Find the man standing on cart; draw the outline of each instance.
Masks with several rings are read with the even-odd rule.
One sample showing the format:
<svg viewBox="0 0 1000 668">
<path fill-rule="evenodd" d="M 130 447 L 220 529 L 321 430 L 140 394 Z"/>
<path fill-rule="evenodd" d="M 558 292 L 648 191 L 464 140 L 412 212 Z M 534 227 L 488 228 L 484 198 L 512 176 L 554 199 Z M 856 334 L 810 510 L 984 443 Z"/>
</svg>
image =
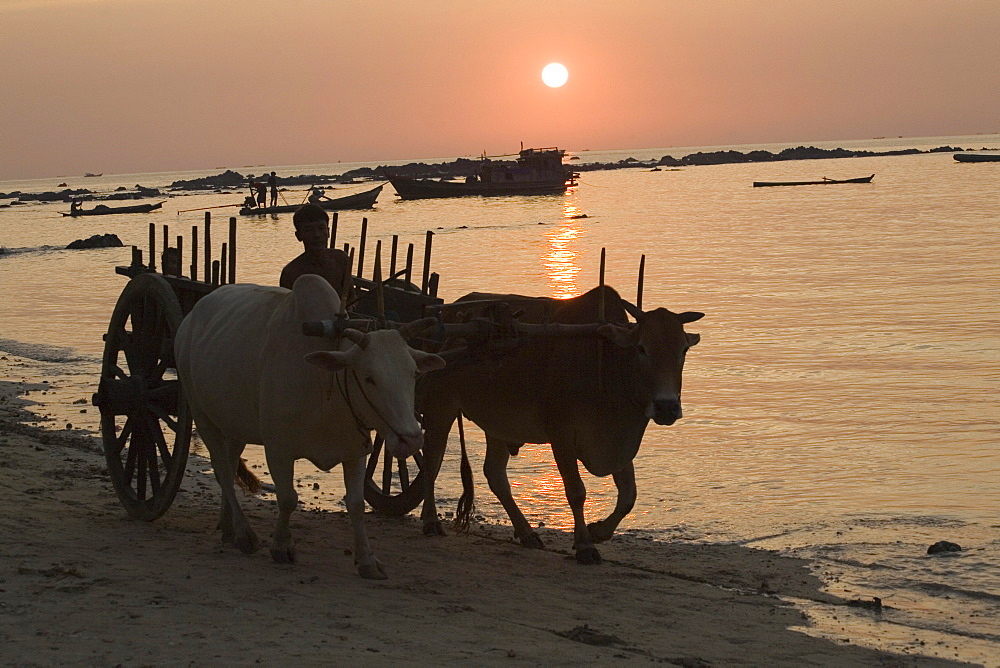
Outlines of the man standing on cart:
<svg viewBox="0 0 1000 668">
<path fill-rule="evenodd" d="M 349 256 L 344 251 L 328 247 L 330 234 L 329 217 L 326 211 L 314 204 L 307 203 L 296 210 L 293 216 L 296 238 L 304 245 L 304 252 L 287 264 L 281 272 L 279 283 L 281 287 L 291 289 L 296 279 L 303 274 L 316 274 L 324 278 L 334 287 L 341 299 L 341 311 L 345 310 L 353 295 L 353 283 Z"/>
</svg>

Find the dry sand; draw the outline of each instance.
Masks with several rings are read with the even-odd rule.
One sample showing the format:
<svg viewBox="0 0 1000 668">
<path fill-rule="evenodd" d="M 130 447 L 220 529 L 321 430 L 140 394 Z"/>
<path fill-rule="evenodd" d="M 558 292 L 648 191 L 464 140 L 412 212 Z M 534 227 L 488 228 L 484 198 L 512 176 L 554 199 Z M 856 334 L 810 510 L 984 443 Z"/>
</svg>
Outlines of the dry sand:
<svg viewBox="0 0 1000 668">
<path fill-rule="evenodd" d="M 529 551 L 511 542 L 509 527 L 477 525 L 471 535 L 425 538 L 416 519 L 391 520 L 367 515 L 369 538 L 391 577 L 385 581 L 362 580 L 353 568 L 349 527 L 345 513 L 302 511 L 291 519 L 300 561 L 293 565 L 274 565 L 265 548 L 249 557 L 222 543 L 215 527 L 220 496 L 213 479 L 191 462 L 180 494 L 164 517 L 151 524 L 129 520 L 115 499 L 97 438 L 31 426 L 17 396 L 31 384 L 3 381 L 0 386 L 0 533 L 0 662 L 4 665 L 337 665 L 349 662 L 367 665 L 573 665 L 654 661 L 685 666 L 734 665 L 771 666 L 837 665 L 862 666 L 954 665 L 938 659 L 881 652 L 792 630 L 809 623 L 783 596 L 848 608 L 849 602 L 824 593 L 808 562 L 741 546 L 670 543 L 623 535 L 602 546 L 603 566 L 580 566 L 571 558 L 569 535 L 551 531 L 542 535 L 553 549 Z M 265 541 L 277 513 L 271 500 L 246 498 L 247 515 Z M 19 380 L 21 371 L 5 356 L 0 361 L 0 379 Z"/>
</svg>

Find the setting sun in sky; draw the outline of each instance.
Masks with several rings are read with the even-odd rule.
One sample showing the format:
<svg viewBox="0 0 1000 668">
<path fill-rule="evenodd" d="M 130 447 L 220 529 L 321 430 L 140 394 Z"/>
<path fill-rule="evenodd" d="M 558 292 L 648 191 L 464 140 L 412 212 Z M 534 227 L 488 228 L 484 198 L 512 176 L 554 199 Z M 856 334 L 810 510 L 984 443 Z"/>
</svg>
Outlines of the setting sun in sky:
<svg viewBox="0 0 1000 668">
<path fill-rule="evenodd" d="M 293 165 L 421 159 L 509 153 L 520 145 L 604 149 L 657 148 L 986 133 L 999 131 L 1000 0 L 867 0 L 592 0 L 570 4 L 517 0 L 476 4 L 463 0 L 398 0 L 384 3 L 302 0 L 280 6 L 247 0 L 0 0 L 0 91 L 0 179 L 44 177 L 88 172 L 124 173 L 212 168 L 225 165 Z"/>
<path fill-rule="evenodd" d="M 543 81 L 547 86 L 555 88 L 561 87 L 567 82 L 569 74 L 567 68 L 563 65 L 559 63 L 551 63 L 543 68 L 541 75 Z"/>
</svg>

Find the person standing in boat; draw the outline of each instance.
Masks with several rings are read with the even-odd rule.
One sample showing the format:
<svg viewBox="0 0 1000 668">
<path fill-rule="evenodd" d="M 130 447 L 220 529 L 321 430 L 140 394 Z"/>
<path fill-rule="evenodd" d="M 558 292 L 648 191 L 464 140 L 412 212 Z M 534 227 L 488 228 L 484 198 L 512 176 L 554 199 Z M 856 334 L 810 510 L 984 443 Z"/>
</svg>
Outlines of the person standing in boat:
<svg viewBox="0 0 1000 668">
<path fill-rule="evenodd" d="M 275 171 L 271 171 L 267 179 L 267 184 L 270 190 L 270 206 L 274 207 L 278 205 L 278 197 L 277 180 Z"/>
<path fill-rule="evenodd" d="M 304 252 L 287 264 L 282 270 L 279 281 L 281 287 L 291 289 L 296 279 L 303 274 L 316 274 L 326 279 L 337 292 L 341 299 L 342 311 L 346 310 L 346 304 L 353 298 L 353 283 L 349 256 L 343 250 L 328 248 L 330 232 L 328 213 L 315 204 L 307 203 L 298 208 L 293 216 L 296 238 L 304 245 Z"/>
<path fill-rule="evenodd" d="M 266 183 L 262 181 L 259 181 L 255 183 L 257 191 L 257 204 L 258 208 L 265 208 L 267 204 L 267 187 Z"/>
</svg>

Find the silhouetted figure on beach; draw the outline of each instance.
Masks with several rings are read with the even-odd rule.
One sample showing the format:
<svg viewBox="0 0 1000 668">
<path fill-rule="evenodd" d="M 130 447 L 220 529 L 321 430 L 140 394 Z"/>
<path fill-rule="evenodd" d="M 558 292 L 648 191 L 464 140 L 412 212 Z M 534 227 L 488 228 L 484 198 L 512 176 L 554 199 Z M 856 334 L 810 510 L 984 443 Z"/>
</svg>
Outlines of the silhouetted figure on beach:
<svg viewBox="0 0 1000 668">
<path fill-rule="evenodd" d="M 270 206 L 273 207 L 277 206 L 278 200 L 278 194 L 276 173 L 272 170 L 267 179 L 267 184 L 270 190 Z"/>
<path fill-rule="evenodd" d="M 353 296 L 353 285 L 349 255 L 341 250 L 328 248 L 330 231 L 328 214 L 321 207 L 308 203 L 300 207 L 293 216 L 296 238 L 303 243 L 304 252 L 286 265 L 281 272 L 279 283 L 281 287 L 291 289 L 296 279 L 303 274 L 316 274 L 322 276 L 334 287 L 341 299 L 342 312 Z"/>
</svg>

